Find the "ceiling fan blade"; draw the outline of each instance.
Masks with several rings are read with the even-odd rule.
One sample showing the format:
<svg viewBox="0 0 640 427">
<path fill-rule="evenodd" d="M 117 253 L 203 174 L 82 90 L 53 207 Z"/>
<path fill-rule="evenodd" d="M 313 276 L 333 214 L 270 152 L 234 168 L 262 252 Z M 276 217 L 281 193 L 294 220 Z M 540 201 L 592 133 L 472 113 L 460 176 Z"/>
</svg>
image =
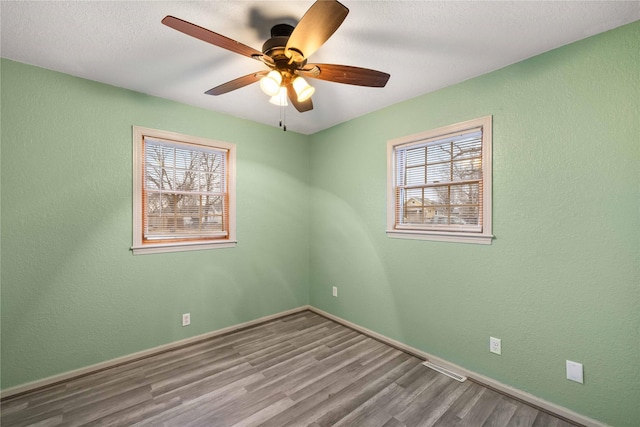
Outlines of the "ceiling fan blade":
<svg viewBox="0 0 640 427">
<path fill-rule="evenodd" d="M 317 0 L 304 15 L 293 31 L 287 43 L 285 50 L 285 54 L 295 62 L 301 62 L 310 56 L 321 46 L 326 42 L 333 33 L 337 30 L 344 20 L 349 12 L 348 8 L 337 1 Z"/>
<path fill-rule="evenodd" d="M 212 95 L 220 95 L 243 87 L 256 82 L 260 80 L 264 76 L 268 74 L 268 71 L 262 71 L 243 76 L 220 85 L 209 90 L 205 92 L 205 94 Z"/>
<path fill-rule="evenodd" d="M 163 24 L 178 31 L 206 42 L 231 51 L 251 58 L 260 60 L 264 53 L 236 41 L 225 36 L 221 35 L 199 26 L 172 16 L 166 16 L 162 21 Z"/>
<path fill-rule="evenodd" d="M 303 102 L 298 102 L 296 93 L 294 88 L 292 84 L 287 84 L 287 92 L 289 99 L 296 109 L 300 112 L 304 112 L 309 111 L 313 109 L 313 104 L 311 98 Z"/>
<path fill-rule="evenodd" d="M 298 70 L 298 74 L 308 77 L 340 83 L 354 85 L 370 87 L 384 87 L 391 76 L 387 73 L 370 69 L 343 65 L 329 64 L 308 64 L 303 68 Z"/>
</svg>

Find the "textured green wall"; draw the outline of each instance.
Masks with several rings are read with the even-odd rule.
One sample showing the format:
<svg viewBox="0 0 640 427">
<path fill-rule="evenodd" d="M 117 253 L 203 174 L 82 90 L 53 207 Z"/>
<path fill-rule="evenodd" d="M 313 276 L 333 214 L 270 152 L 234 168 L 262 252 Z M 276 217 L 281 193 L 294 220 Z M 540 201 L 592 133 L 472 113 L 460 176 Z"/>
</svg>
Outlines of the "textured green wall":
<svg viewBox="0 0 640 427">
<path fill-rule="evenodd" d="M 5 60 L 1 62 L 2 169 L 1 173 L 2 389 L 307 304 L 308 300 L 308 137 L 137 93 Z M 132 243 L 132 124 L 237 143 L 237 235 L 239 243 L 236 248 L 166 254 L 133 256 L 129 249 Z M 181 314 L 190 311 L 193 323 L 188 327 L 180 327 Z"/>
<path fill-rule="evenodd" d="M 616 426 L 640 426 L 640 37 L 639 22 L 553 51 L 466 82 L 385 109 L 311 136 L 311 235 L 310 300 L 312 305 L 425 351 L 578 412 Z M 487 115 L 493 115 L 493 228 L 496 238 L 491 246 L 391 239 L 386 237 L 386 140 Z M 565 359 L 584 363 L 585 385 L 565 380 Z M 502 338 L 502 357 L 488 353 L 488 336 Z M 339 286 L 339 298 L 331 298 L 331 285 Z"/>
</svg>

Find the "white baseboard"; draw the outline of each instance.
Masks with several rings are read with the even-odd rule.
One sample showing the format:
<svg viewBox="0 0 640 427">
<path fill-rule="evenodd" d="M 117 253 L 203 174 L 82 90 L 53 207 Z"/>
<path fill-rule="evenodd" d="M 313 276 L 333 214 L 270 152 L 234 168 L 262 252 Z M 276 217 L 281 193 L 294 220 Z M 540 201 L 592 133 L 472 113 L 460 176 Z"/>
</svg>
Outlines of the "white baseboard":
<svg viewBox="0 0 640 427">
<path fill-rule="evenodd" d="M 510 396 L 582 425 L 589 427 L 609 427 L 607 425 L 566 408 L 542 399 L 534 395 L 502 383 L 493 379 L 469 370 L 423 351 L 400 342 L 361 326 L 314 307 L 310 306 L 309 309 L 314 312 L 378 340 L 406 352 L 444 367 L 477 382 Z"/>
<path fill-rule="evenodd" d="M 5 389 L 0 391 L 0 399 L 5 399 L 15 395 L 24 393 L 57 383 L 65 381 L 128 362 L 152 356 L 152 355 L 168 351 L 193 343 L 236 331 L 242 329 L 305 310 L 309 310 L 310 306 L 306 305 L 300 307 L 239 324 L 231 326 L 207 333 L 159 346 L 99 363 L 78 369 L 55 375 L 42 379 Z"/>
</svg>

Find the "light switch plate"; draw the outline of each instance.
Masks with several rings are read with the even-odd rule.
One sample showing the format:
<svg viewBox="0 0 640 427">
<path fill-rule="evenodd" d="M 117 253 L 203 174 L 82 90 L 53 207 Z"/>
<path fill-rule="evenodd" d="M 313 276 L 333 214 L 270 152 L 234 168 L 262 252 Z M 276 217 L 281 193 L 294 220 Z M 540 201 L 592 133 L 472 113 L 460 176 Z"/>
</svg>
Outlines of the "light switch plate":
<svg viewBox="0 0 640 427">
<path fill-rule="evenodd" d="M 568 360 L 566 360 L 566 371 L 567 379 L 573 381 L 583 384 L 583 364 L 579 363 Z"/>
</svg>

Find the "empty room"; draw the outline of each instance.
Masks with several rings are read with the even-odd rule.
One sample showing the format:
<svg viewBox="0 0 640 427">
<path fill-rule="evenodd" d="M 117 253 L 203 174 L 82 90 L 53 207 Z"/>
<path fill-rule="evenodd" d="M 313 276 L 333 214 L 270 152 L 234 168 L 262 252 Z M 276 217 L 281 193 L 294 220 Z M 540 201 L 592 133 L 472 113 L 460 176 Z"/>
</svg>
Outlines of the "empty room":
<svg viewBox="0 0 640 427">
<path fill-rule="evenodd" d="M 640 1 L 8 1 L 0 0 L 0 365 L 0 426 L 239 426 L 488 427 L 640 426 Z"/>
</svg>

